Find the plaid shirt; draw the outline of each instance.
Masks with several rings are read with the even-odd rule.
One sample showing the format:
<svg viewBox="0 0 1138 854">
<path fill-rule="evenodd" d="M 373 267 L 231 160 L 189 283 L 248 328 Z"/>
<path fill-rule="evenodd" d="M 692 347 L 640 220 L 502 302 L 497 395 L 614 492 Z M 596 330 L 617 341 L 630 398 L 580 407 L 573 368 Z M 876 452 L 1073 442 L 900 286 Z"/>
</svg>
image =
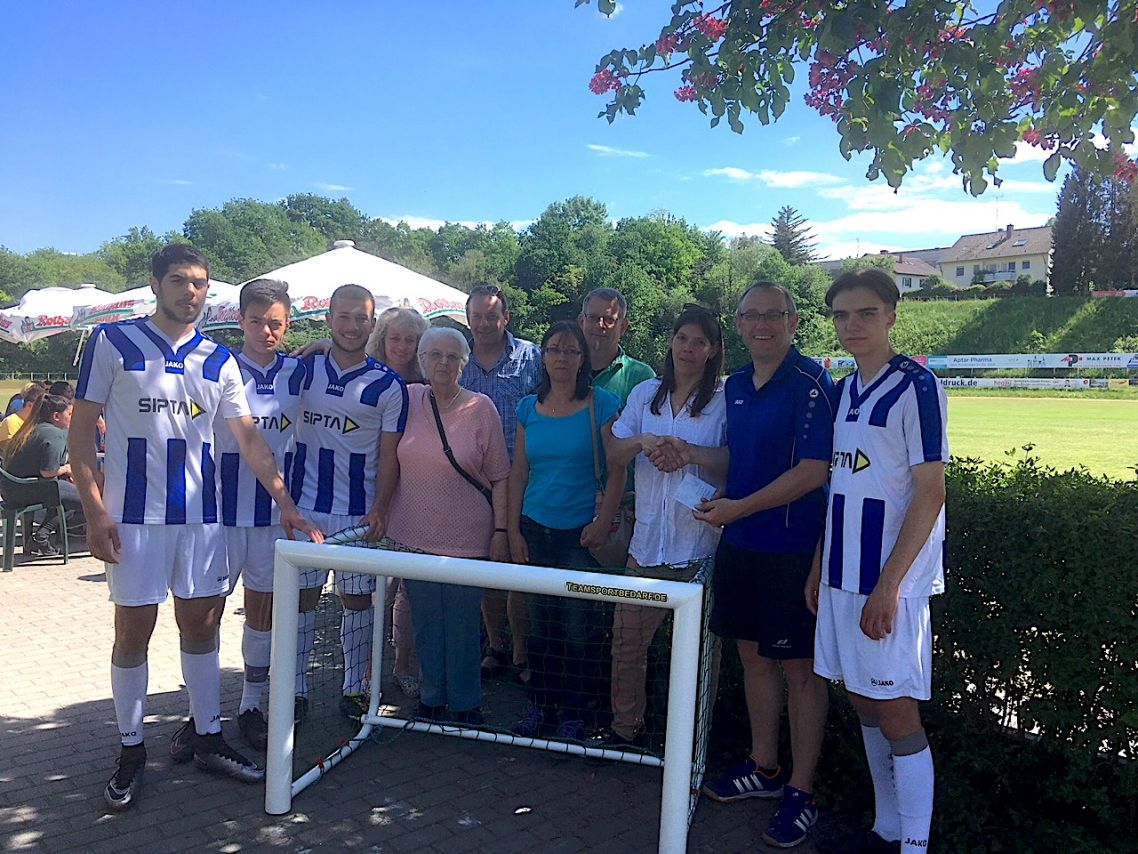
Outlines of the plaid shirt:
<svg viewBox="0 0 1138 854">
<path fill-rule="evenodd" d="M 500 359 L 487 371 L 472 355 L 461 375 L 459 383 L 463 388 L 486 395 L 492 400 L 501 418 L 507 449 L 511 460 L 513 459 L 516 430 L 516 408 L 520 399 L 534 391 L 541 378 L 541 359 L 540 348 L 532 342 L 516 338 L 507 330 L 505 347 Z"/>
</svg>

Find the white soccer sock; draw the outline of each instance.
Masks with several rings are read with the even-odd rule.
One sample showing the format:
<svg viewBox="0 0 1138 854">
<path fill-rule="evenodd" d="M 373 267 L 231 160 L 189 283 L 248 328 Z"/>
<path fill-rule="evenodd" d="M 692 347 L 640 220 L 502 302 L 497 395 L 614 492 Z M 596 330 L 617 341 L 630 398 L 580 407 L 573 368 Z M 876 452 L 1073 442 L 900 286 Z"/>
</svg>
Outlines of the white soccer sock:
<svg viewBox="0 0 1138 854">
<path fill-rule="evenodd" d="M 367 669 L 370 659 L 374 617 L 374 607 L 358 610 L 344 609 L 341 628 L 341 640 L 345 664 L 344 669 L 343 694 L 362 693 L 364 681 L 367 677 Z"/>
<path fill-rule="evenodd" d="M 894 779 L 894 766 L 890 744 L 878 726 L 869 726 L 863 723 L 861 728 L 865 750 L 873 784 L 875 801 L 875 820 L 873 831 L 885 841 L 895 841 L 899 839 L 901 831 L 897 799 L 897 789 Z"/>
<path fill-rule="evenodd" d="M 244 677 L 239 713 L 255 708 L 259 709 L 270 663 L 271 645 L 271 631 L 256 631 L 246 623 L 243 628 L 242 651 L 244 662 Z"/>
<path fill-rule="evenodd" d="M 221 640 L 220 623 L 215 632 L 215 646 L 219 659 Z M 194 709 L 192 699 L 188 697 L 188 709 L 187 714 L 188 718 L 193 719 L 194 717 Z"/>
<path fill-rule="evenodd" d="M 934 781 L 934 769 L 930 748 L 926 746 L 918 752 L 906 755 L 893 755 L 893 763 L 903 852 L 927 852 L 929 834 L 933 809 Z"/>
<path fill-rule="evenodd" d="M 148 684 L 148 663 L 144 660 L 142 664 L 132 667 L 120 667 L 112 663 L 111 668 L 111 684 L 117 724 L 123 746 L 131 746 L 143 743 L 143 725 Z"/>
<path fill-rule="evenodd" d="M 299 612 L 298 629 L 295 695 L 308 696 L 307 676 L 308 667 L 314 647 L 316 614 L 314 610 Z"/>
<path fill-rule="evenodd" d="M 195 653 L 181 652 L 181 665 L 183 677 L 189 693 L 192 716 L 198 734 L 209 734 L 221 732 L 220 699 L 220 668 L 218 651 L 215 649 L 204 653 Z"/>
</svg>

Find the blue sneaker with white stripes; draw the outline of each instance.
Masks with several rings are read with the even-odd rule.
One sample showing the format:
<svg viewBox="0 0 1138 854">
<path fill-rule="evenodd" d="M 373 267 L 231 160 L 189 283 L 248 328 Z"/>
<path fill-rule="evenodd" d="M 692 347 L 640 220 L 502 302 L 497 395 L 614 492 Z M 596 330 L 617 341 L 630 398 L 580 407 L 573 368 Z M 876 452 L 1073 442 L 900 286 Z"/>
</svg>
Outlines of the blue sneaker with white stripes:
<svg viewBox="0 0 1138 854">
<path fill-rule="evenodd" d="M 818 821 L 818 811 L 813 794 L 801 790 L 786 784 L 782 801 L 763 836 L 763 840 L 770 845 L 781 848 L 793 848 L 804 841 L 810 828 Z"/>
<path fill-rule="evenodd" d="M 782 794 L 784 786 L 790 775 L 781 765 L 771 776 L 761 769 L 752 757 L 747 757 L 724 776 L 704 783 L 702 792 L 714 800 L 727 803 L 749 798 L 777 798 Z"/>
</svg>

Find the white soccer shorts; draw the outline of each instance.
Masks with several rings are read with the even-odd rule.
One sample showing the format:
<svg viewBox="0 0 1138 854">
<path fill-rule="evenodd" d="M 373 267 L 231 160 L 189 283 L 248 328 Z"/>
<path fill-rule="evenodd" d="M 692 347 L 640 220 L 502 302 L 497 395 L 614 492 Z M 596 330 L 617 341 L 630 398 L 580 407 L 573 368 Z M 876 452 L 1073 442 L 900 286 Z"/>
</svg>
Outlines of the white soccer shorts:
<svg viewBox="0 0 1138 854">
<path fill-rule="evenodd" d="M 376 575 L 336 571 L 336 587 L 341 594 L 352 595 L 369 595 L 376 590 Z M 323 531 L 326 536 L 348 528 L 358 526 L 362 517 L 318 512 L 309 510 L 301 510 L 302 514 Z M 327 581 L 329 569 L 310 569 L 300 572 L 300 589 L 322 588 Z"/>
<path fill-rule="evenodd" d="M 892 633 L 881 640 L 872 640 L 861 631 L 860 620 L 867 596 L 821 584 L 815 638 L 814 671 L 823 678 L 843 681 L 850 692 L 873 699 L 883 700 L 904 697 L 927 701 L 931 696 L 932 668 L 932 633 L 928 597 L 904 597 L 900 599 Z"/>
<path fill-rule="evenodd" d="M 224 534 L 220 524 L 200 524 L 170 525 L 117 523 L 121 548 L 119 564 L 105 564 L 111 602 L 124 606 L 139 606 L 157 604 L 165 601 L 169 592 L 182 599 L 192 599 L 226 594 L 229 589 L 229 574 Z"/>
<path fill-rule="evenodd" d="M 277 540 L 287 538 L 281 526 L 249 527 L 225 527 L 224 529 L 229 569 L 229 590 L 235 589 L 238 579 L 243 576 L 245 588 L 258 592 L 272 594 L 275 556 L 275 544 Z"/>
</svg>

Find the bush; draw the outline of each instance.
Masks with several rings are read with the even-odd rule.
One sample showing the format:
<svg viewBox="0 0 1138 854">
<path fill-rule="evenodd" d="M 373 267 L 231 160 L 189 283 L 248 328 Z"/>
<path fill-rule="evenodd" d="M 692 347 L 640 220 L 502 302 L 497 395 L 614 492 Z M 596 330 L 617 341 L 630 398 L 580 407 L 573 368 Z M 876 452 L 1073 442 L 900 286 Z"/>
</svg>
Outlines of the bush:
<svg viewBox="0 0 1138 854">
<path fill-rule="evenodd" d="M 1133 553 L 1138 537 L 1138 481 L 1113 481 L 1078 470 L 1059 472 L 1029 456 L 1002 465 L 955 459 L 948 470 L 946 594 L 933 598 L 934 692 L 922 712 L 933 748 L 937 777 L 933 837 L 938 851 L 1088 852 L 1133 850 L 1130 828 L 1138 827 L 1138 572 Z M 819 799 L 858 827 L 872 822 L 872 794 L 857 719 L 843 690 L 835 685 L 818 780 Z M 738 661 L 729 647 L 725 652 L 712 743 L 713 765 L 744 754 L 750 745 Z"/>
</svg>

